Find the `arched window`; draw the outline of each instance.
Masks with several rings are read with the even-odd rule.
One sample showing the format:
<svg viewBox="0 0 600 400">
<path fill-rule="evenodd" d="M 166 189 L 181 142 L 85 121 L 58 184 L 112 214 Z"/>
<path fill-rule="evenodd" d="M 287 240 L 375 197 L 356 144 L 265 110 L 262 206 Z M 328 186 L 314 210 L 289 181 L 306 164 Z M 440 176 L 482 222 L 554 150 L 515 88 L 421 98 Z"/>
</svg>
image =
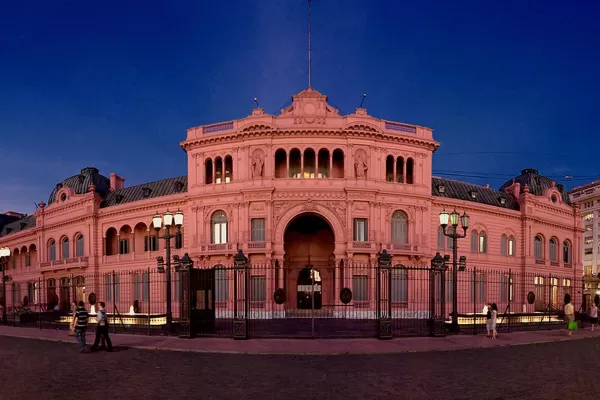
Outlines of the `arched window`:
<svg viewBox="0 0 600 400">
<path fill-rule="evenodd" d="M 507 256 L 508 254 L 508 239 L 506 235 L 504 234 L 502 234 L 501 239 L 501 255 L 503 256 Z"/>
<path fill-rule="evenodd" d="M 571 250 L 571 245 L 569 241 L 567 240 L 566 239 L 563 243 L 563 262 L 568 264 L 572 263 Z"/>
<path fill-rule="evenodd" d="M 227 217 L 224 211 L 219 210 L 214 213 L 211 218 L 211 240 L 212 244 L 223 244 L 227 243 Z"/>
<path fill-rule="evenodd" d="M 445 248 L 444 245 L 445 244 L 444 241 L 445 236 L 444 236 L 442 227 L 441 226 L 438 228 L 437 235 L 437 246 L 438 250 L 442 250 Z"/>
<path fill-rule="evenodd" d="M 392 269 L 391 278 L 392 289 L 391 294 L 391 301 L 394 303 L 408 303 L 408 273 L 406 269 L 403 265 L 397 265 Z"/>
<path fill-rule="evenodd" d="M 557 250 L 557 242 L 556 238 L 551 238 L 549 242 L 549 255 L 550 261 L 557 261 L 558 259 Z"/>
<path fill-rule="evenodd" d="M 402 211 L 395 211 L 392 216 L 391 232 L 392 234 L 392 243 L 407 244 L 408 242 L 408 218 L 406 214 Z"/>
<path fill-rule="evenodd" d="M 213 176 L 214 168 L 212 159 L 208 158 L 205 162 L 205 184 L 212 184 L 213 182 Z"/>
<path fill-rule="evenodd" d="M 394 180 L 398 183 L 404 183 L 404 178 L 405 180 L 404 173 L 404 160 L 401 156 L 396 159 L 396 180 Z"/>
<path fill-rule="evenodd" d="M 287 178 L 287 155 L 285 149 L 278 149 L 275 153 L 275 178 Z"/>
<path fill-rule="evenodd" d="M 454 244 L 454 240 L 452 237 L 448 236 L 447 239 L 447 249 L 452 249 Z M 455 228 L 451 227 L 453 226 L 448 226 L 450 227 L 447 227 L 447 232 L 448 234 L 452 234 L 455 232 Z"/>
<path fill-rule="evenodd" d="M 511 256 L 515 256 L 516 248 L 516 242 L 514 237 L 512 236 L 509 237 L 508 246 L 508 255 Z"/>
<path fill-rule="evenodd" d="M 483 231 L 482 230 L 479 234 L 479 252 L 482 253 L 487 253 L 487 237 L 485 232 Z"/>
<path fill-rule="evenodd" d="M 542 260 L 543 258 L 543 245 L 541 236 L 537 235 L 534 239 L 534 256 L 536 260 Z"/>
<path fill-rule="evenodd" d="M 413 184 L 414 182 L 414 161 L 412 158 L 408 158 L 406 162 L 406 175 L 405 179 L 407 184 Z"/>
<path fill-rule="evenodd" d="M 67 237 L 64 237 L 61 242 L 61 253 L 62 259 L 67 259 L 70 257 L 69 240 Z"/>
<path fill-rule="evenodd" d="M 231 156 L 226 156 L 224 162 L 224 177 L 225 183 L 228 183 L 232 181 L 233 177 L 233 161 Z"/>
<path fill-rule="evenodd" d="M 55 261 L 56 259 L 56 244 L 54 240 L 52 240 L 49 242 L 48 251 L 48 255 L 49 261 Z"/>
<path fill-rule="evenodd" d="M 478 251 L 479 236 L 478 232 L 474 230 L 474 231 L 471 232 L 471 252 L 473 252 L 477 253 Z"/>
<path fill-rule="evenodd" d="M 394 160 L 393 156 L 389 155 L 386 158 L 386 174 L 385 178 L 387 182 L 394 182 Z"/>
<path fill-rule="evenodd" d="M 76 238 L 76 257 L 83 257 L 84 255 L 84 238 L 82 234 L 79 234 Z"/>
</svg>

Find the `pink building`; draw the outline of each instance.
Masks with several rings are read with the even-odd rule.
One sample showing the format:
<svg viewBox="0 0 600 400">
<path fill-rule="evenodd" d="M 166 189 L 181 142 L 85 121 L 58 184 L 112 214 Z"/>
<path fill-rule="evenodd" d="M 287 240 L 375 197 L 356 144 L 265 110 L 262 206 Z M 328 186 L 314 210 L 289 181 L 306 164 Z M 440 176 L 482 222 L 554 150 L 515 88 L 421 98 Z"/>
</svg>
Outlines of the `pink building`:
<svg viewBox="0 0 600 400">
<path fill-rule="evenodd" d="M 293 104 L 275 116 L 256 108 L 246 118 L 187 129 L 187 136 L 179 145 L 187 152 L 188 175 L 127 187 L 124 178 L 113 173 L 106 177 L 91 166 L 55 185 L 48 200 L 31 216 L 8 217 L 0 234 L 0 245 L 13 251 L 7 265 L 13 284 L 27 285 L 29 303 L 44 303 L 46 299 L 36 294 L 40 282 L 53 286 L 60 303 L 67 303 L 74 298 L 60 288 L 63 281 L 79 287 L 74 297 L 82 299 L 96 283 L 68 281 L 91 274 L 102 276 L 113 271 L 156 270 L 156 256 L 164 256 L 164 243 L 150 227 L 154 213 L 181 210 L 185 216 L 181 238 L 175 240 L 175 254 L 189 253 L 196 266 L 203 268 L 232 265 L 232 256 L 241 248 L 248 257 L 250 265 L 262 265 L 260 272 L 250 276 L 251 291 L 250 318 L 253 309 L 270 310 L 269 318 L 292 316 L 301 306 L 295 294 L 306 280 L 302 276 L 309 261 L 320 274 L 322 295 L 319 308 L 339 306 L 342 287 L 352 288 L 352 304 L 368 315 L 376 308 L 372 301 L 377 284 L 372 267 L 383 248 L 393 256 L 393 265 L 417 269 L 427 266 L 436 252 L 448 253 L 452 241 L 441 234 L 438 217 L 442 210 L 465 212 L 471 215 L 467 238 L 459 240 L 459 255 L 467 256 L 467 266 L 502 274 L 510 270 L 515 279 L 531 280 L 531 286 L 540 284 L 538 278 L 553 279 L 549 303 L 560 304 L 558 293 L 567 290 L 582 273 L 582 216 L 578 208 L 571 205 L 564 187 L 528 168 L 498 189 L 432 177 L 432 156 L 439 146 L 430 128 L 374 118 L 361 108 L 344 117 L 327 102 L 327 97 L 310 88 L 293 96 Z M 417 303 L 427 304 L 427 297 L 412 287 L 392 295 L 395 307 L 418 298 Z M 217 287 L 217 315 L 228 316 L 233 286 Z M 477 303 L 500 300 L 499 288 L 482 288 Z M 276 288 L 286 288 L 286 302 L 278 306 L 271 301 Z M 527 289 L 510 294 L 516 304 L 526 304 Z M 464 296 L 461 313 L 479 308 Z M 121 309 L 129 309 L 135 296 L 121 300 Z M 21 304 L 25 294 L 19 291 L 11 300 Z M 144 277 L 131 281 L 142 285 Z M 410 309 L 426 310 L 424 305 Z"/>
</svg>

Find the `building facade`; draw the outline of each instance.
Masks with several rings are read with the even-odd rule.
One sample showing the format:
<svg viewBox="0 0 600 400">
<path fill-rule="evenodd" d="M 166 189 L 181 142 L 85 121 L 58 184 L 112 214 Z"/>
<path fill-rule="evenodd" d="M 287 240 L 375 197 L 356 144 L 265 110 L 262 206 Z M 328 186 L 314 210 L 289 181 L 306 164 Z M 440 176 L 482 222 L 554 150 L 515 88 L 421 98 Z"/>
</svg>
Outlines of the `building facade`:
<svg viewBox="0 0 600 400">
<path fill-rule="evenodd" d="M 600 219 L 600 181 L 596 181 L 573 189 L 569 192 L 570 200 L 582 210 L 583 226 L 584 231 L 583 238 L 582 255 L 584 274 L 586 276 L 597 275 L 600 268 Z"/>
<path fill-rule="evenodd" d="M 290 106 L 271 116 L 258 107 L 246 118 L 188 129 L 186 138 L 179 144 L 187 154 L 188 175 L 127 187 L 124 178 L 112 173 L 107 178 L 92 166 L 54 186 L 47 203 L 41 203 L 35 213 L 4 224 L 0 236 L 0 245 L 13 251 L 7 264 L 13 283 L 29 283 L 29 302 L 47 302 L 35 293 L 42 279 L 63 306 L 73 299 L 68 290 L 60 291 L 63 283 L 89 273 L 109 275 L 112 271 L 156 268 L 156 257 L 165 255 L 164 242 L 151 227 L 152 217 L 158 212 L 182 210 L 184 214 L 183 234 L 175 240 L 175 254 L 189 253 L 199 269 L 229 265 L 239 248 L 248 256 L 250 265 L 263 265 L 262 272 L 251 277 L 253 307 L 266 308 L 276 288 L 286 288 L 287 293 L 298 293 L 307 263 L 319 271 L 322 294 L 319 307 L 340 304 L 340 290 L 351 287 L 353 294 L 352 304 L 374 298 L 375 280 L 367 266 L 375 264 L 379 253 L 385 249 L 393 258 L 393 266 L 424 267 L 437 252 L 451 253 L 452 241 L 444 236 L 439 225 L 439 212 L 456 210 L 469 213 L 471 223 L 465 239 L 460 239 L 459 254 L 466 256 L 468 265 L 488 270 L 507 271 L 524 276 L 532 274 L 578 277 L 582 272 L 582 216 L 577 205 L 573 206 L 564 188 L 530 168 L 497 189 L 432 176 L 432 159 L 438 146 L 430 128 L 374 118 L 361 108 L 344 117 L 318 92 L 310 88 L 295 95 Z M 291 313 L 302 305 L 292 294 L 279 309 Z M 94 284 L 78 282 L 75 297 L 83 300 Z M 391 297 L 401 298 L 399 308 L 417 294 L 405 290 Z M 492 288 L 481 291 L 478 302 L 495 301 Z M 126 310 L 143 291 L 136 290 L 126 299 L 120 296 Z M 218 307 L 228 308 L 226 291 L 233 293 L 233 287 L 224 287 Z M 526 292 L 513 294 L 517 302 L 525 304 Z M 23 303 L 23 293 L 16 293 L 11 302 Z M 564 279 L 555 286 L 570 286 L 570 280 Z"/>
</svg>

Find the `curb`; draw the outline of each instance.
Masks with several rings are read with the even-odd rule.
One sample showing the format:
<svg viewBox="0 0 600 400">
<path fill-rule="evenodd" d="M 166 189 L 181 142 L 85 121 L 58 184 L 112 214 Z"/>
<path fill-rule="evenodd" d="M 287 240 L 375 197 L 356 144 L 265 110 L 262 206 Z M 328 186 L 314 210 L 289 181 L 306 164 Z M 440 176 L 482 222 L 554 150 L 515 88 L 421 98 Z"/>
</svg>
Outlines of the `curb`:
<svg viewBox="0 0 600 400">
<path fill-rule="evenodd" d="M 402 354 L 425 353 L 430 353 L 471 350 L 534 345 L 553 343 L 565 342 L 569 341 L 599 338 L 598 336 L 577 336 L 569 338 L 558 338 L 517 343 L 501 343 L 492 345 L 480 346 L 475 346 L 471 345 L 448 348 L 436 349 L 416 349 L 412 350 L 408 349 L 389 350 L 362 352 L 298 352 L 249 351 L 237 350 L 185 349 L 164 346 L 132 345 L 122 345 L 127 348 L 143 350 L 166 351 L 186 353 L 209 354 L 250 355 L 291 356 L 362 356 L 383 355 Z M 37 340 L 55 342 L 76 345 L 74 341 L 65 339 L 42 337 L 34 337 L 25 335 L 5 333 L 0 333 L 0 336 L 32 340 Z"/>
</svg>

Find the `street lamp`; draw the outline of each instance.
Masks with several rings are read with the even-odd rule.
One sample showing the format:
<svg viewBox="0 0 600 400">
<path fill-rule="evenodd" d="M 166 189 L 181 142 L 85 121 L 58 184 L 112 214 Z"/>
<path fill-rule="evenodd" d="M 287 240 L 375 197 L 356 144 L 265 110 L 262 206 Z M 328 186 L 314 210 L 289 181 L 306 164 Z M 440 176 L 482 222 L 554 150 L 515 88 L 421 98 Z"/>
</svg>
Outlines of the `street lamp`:
<svg viewBox="0 0 600 400">
<path fill-rule="evenodd" d="M 458 332 L 457 293 L 457 276 L 459 260 L 457 252 L 458 248 L 457 243 L 457 239 L 465 238 L 467 230 L 469 226 L 469 216 L 464 212 L 462 216 L 455 210 L 449 214 L 444 210 L 439 214 L 440 224 L 442 227 L 444 236 L 452 238 L 452 250 L 453 254 L 452 259 L 452 269 L 453 273 L 452 280 L 453 289 L 452 308 L 452 315 L 451 332 Z M 460 234 L 457 231 L 459 224 L 459 220 L 464 233 Z M 448 225 L 452 226 L 451 232 L 447 232 Z M 460 264 L 463 264 L 462 259 Z M 466 258 L 464 263 L 466 264 Z"/>
<path fill-rule="evenodd" d="M 171 239 L 178 237 L 181 233 L 181 228 L 183 224 L 183 213 L 179 210 L 173 214 L 167 210 L 162 217 L 157 213 L 152 219 L 152 224 L 159 238 L 165 239 L 166 245 L 166 256 L 164 260 L 161 256 L 157 258 L 158 268 L 159 272 L 164 272 L 166 269 L 166 283 L 167 287 L 166 298 L 167 305 L 166 310 L 166 328 L 168 332 L 171 332 L 172 319 L 172 306 L 171 301 L 172 297 L 171 276 Z M 159 233 L 163 224 L 166 232 L 160 238 Z M 171 233 L 171 228 L 174 224 L 176 228 L 176 234 Z"/>
<path fill-rule="evenodd" d="M 2 270 L 2 320 L 3 324 L 7 325 L 6 302 L 6 286 L 7 278 L 5 275 L 5 271 L 7 263 L 7 257 L 10 257 L 11 252 L 9 248 L 0 248 L 0 267 Z"/>
</svg>

